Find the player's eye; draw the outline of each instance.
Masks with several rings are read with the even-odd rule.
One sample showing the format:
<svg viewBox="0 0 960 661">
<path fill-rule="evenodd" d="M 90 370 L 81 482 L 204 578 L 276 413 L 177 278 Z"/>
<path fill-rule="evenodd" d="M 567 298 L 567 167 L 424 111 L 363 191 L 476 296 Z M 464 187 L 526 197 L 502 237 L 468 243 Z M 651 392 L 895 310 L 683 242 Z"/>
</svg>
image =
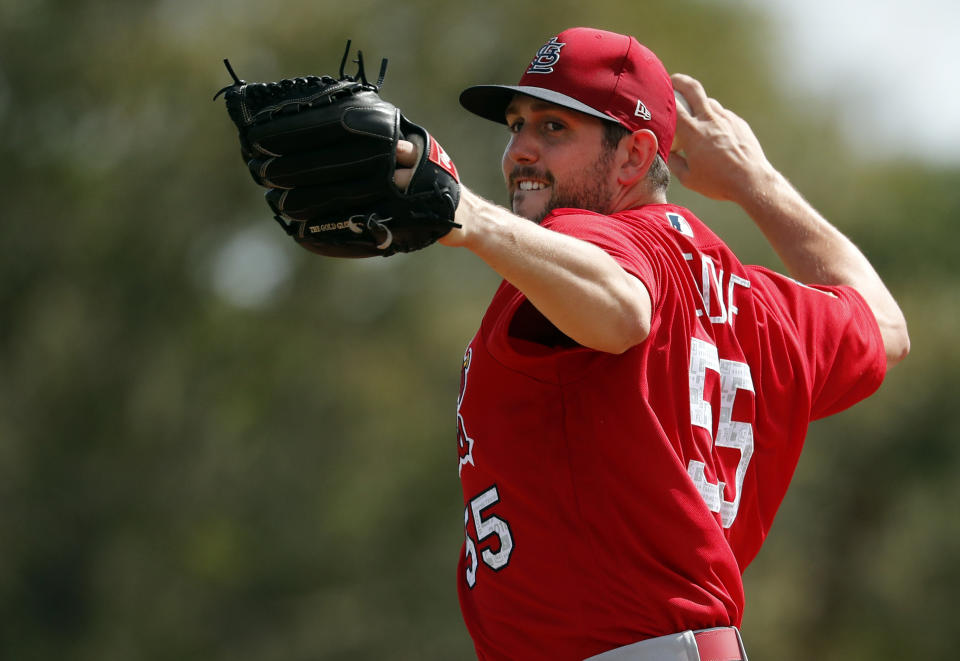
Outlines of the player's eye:
<svg viewBox="0 0 960 661">
<path fill-rule="evenodd" d="M 522 128 L 523 124 L 523 119 L 517 119 L 508 123 L 508 128 L 511 133 L 517 133 Z"/>
<path fill-rule="evenodd" d="M 543 125 L 546 131 L 553 133 L 561 131 L 566 128 L 564 124 L 558 121 L 549 120 L 545 121 Z"/>
</svg>

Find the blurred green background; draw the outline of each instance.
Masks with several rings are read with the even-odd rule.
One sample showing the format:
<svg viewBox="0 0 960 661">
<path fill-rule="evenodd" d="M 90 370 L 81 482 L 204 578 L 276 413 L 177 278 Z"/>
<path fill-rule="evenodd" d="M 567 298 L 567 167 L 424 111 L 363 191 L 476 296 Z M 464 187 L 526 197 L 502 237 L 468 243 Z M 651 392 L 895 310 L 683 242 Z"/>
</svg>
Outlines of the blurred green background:
<svg viewBox="0 0 960 661">
<path fill-rule="evenodd" d="M 632 33 L 659 53 L 669 69 L 697 75 L 711 93 L 751 122 L 771 158 L 821 211 L 863 247 L 899 298 L 910 323 L 914 351 L 872 400 L 813 427 L 799 472 L 763 552 L 747 571 L 745 637 L 754 660 L 952 658 L 955 597 L 960 586 L 960 520 L 957 516 L 960 436 L 955 389 L 960 379 L 960 277 L 955 266 L 960 160 L 870 155 L 851 147 L 831 102 L 793 87 L 777 56 L 778 38 L 772 15 L 760 2 L 582 2 L 466 4 L 384 0 L 259 2 L 214 0 L 0 0 L 0 475 L 0 659 L 132 660 L 468 659 L 473 652 L 455 600 L 455 568 L 464 527 L 456 466 L 454 410 L 461 356 L 499 279 L 464 251 L 433 247 L 419 254 L 356 262 L 320 259 L 293 245 L 277 228 L 239 159 L 234 130 L 213 91 L 228 83 L 223 57 L 248 81 L 336 71 L 347 37 L 374 63 L 391 59 L 383 94 L 441 139 L 470 187 L 502 203 L 499 163 L 505 133 L 459 109 L 456 95 L 470 83 L 514 81 L 542 41 L 564 27 L 583 24 Z M 747 261 L 779 267 L 758 233 L 735 207 L 705 201 L 674 184 L 670 195 L 713 225 Z"/>
</svg>

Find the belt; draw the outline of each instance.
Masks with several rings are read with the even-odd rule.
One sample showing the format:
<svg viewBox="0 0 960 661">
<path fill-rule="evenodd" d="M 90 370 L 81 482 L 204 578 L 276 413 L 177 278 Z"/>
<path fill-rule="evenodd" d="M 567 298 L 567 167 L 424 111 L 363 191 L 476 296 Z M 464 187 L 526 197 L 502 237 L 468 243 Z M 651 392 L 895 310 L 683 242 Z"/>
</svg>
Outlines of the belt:
<svg viewBox="0 0 960 661">
<path fill-rule="evenodd" d="M 737 629 L 729 627 L 694 631 L 694 636 L 701 661 L 745 661 L 745 656 L 742 652 L 742 648 Z"/>
<path fill-rule="evenodd" d="M 687 631 L 646 640 L 631 644 L 591 657 L 584 661 L 748 661 L 738 631 L 735 627 L 720 627 L 696 631 Z"/>
</svg>

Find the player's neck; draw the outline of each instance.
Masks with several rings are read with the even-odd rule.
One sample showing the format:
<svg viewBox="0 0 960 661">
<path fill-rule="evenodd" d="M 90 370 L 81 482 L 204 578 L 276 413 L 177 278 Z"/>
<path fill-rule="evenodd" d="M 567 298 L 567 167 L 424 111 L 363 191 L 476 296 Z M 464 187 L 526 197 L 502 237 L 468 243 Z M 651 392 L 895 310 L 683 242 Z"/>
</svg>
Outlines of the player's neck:
<svg viewBox="0 0 960 661">
<path fill-rule="evenodd" d="M 638 185 L 629 189 L 625 189 L 611 201 L 610 213 L 614 213 L 653 204 L 666 204 L 667 200 L 666 191 L 659 189 L 651 191 L 648 186 L 642 185 Z"/>
</svg>

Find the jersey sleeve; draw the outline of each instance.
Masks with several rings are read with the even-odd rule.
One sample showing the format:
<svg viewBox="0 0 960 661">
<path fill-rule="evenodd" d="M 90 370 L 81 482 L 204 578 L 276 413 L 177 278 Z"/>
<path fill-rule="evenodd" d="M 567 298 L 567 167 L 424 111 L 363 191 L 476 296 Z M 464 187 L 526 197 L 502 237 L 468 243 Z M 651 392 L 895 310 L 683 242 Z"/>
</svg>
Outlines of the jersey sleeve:
<svg viewBox="0 0 960 661">
<path fill-rule="evenodd" d="M 615 219 L 600 214 L 582 213 L 563 213 L 548 217 L 543 225 L 550 229 L 595 245 L 609 254 L 625 271 L 638 278 L 645 286 L 655 308 L 660 294 L 660 278 L 656 266 L 657 262 L 655 258 L 656 244 L 648 239 L 639 228 L 626 226 Z"/>
<path fill-rule="evenodd" d="M 750 267 L 766 285 L 767 293 L 775 296 L 785 313 L 783 323 L 790 325 L 798 340 L 799 352 L 805 364 L 811 399 L 811 419 L 819 419 L 841 411 L 873 394 L 881 384 L 886 372 L 886 355 L 878 324 L 866 301 L 854 288 L 846 286 L 808 286 L 758 267 Z"/>
<path fill-rule="evenodd" d="M 652 259 L 650 245 L 641 237 L 629 236 L 628 228 L 609 217 L 588 212 L 562 212 L 550 216 L 544 221 L 543 226 L 554 231 L 591 243 L 608 253 L 625 271 L 638 278 L 645 285 L 655 309 L 659 288 L 659 278 L 654 267 L 656 261 Z M 579 346 L 557 328 L 525 298 L 514 306 L 508 325 L 507 336 L 513 340 L 519 340 L 558 350 L 564 350 Z M 528 350 L 518 344 L 515 349 Z M 635 227 L 633 233 L 638 233 Z"/>
</svg>

